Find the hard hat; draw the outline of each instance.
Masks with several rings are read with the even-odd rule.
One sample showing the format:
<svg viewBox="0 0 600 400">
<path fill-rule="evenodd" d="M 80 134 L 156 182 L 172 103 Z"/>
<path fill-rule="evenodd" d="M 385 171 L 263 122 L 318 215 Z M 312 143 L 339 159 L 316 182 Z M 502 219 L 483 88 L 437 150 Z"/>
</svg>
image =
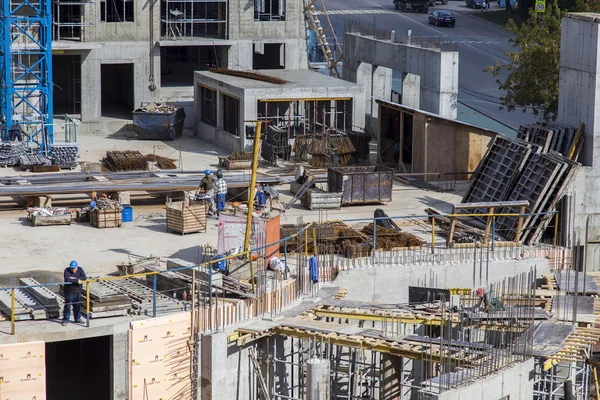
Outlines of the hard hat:
<svg viewBox="0 0 600 400">
<path fill-rule="evenodd" d="M 90 208 L 92 209 L 96 208 L 97 203 L 95 202 L 97 201 L 91 201 L 89 204 Z"/>
<path fill-rule="evenodd" d="M 479 297 L 483 296 L 484 294 L 484 289 L 482 288 L 478 288 L 476 291 L 476 295 Z"/>
<path fill-rule="evenodd" d="M 73 269 L 78 267 L 78 265 L 77 261 L 73 260 L 70 263 L 70 268 L 72 268 Z"/>
<path fill-rule="evenodd" d="M 211 173 L 212 172 L 208 169 L 207 169 L 204 171 L 205 175 L 210 175 Z"/>
<path fill-rule="evenodd" d="M 218 179 L 219 177 L 219 179 L 223 177 L 223 173 L 221 169 L 218 169 L 216 173 L 217 177 Z"/>
</svg>

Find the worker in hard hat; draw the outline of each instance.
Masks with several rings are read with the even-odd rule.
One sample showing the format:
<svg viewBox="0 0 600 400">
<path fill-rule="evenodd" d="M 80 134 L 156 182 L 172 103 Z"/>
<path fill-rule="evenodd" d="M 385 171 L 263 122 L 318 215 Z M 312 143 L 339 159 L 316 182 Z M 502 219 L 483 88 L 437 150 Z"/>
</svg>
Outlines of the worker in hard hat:
<svg viewBox="0 0 600 400">
<path fill-rule="evenodd" d="M 206 169 L 204 172 L 205 176 L 201 180 L 197 193 L 198 194 L 204 193 L 208 197 L 209 203 L 209 214 L 215 214 L 215 207 L 213 197 L 214 199 L 214 179 L 210 170 Z"/>
<path fill-rule="evenodd" d="M 496 292 L 491 290 L 482 288 L 478 288 L 476 291 L 476 297 L 480 299 L 477 305 L 477 308 L 480 308 L 483 303 L 484 309 L 483 311 L 487 313 L 491 311 L 499 311 L 504 309 L 502 301 Z"/>
<path fill-rule="evenodd" d="M 87 278 L 83 269 L 78 265 L 77 261 L 74 260 L 70 262 L 69 267 L 64 270 L 64 291 L 65 303 L 63 313 L 62 325 L 65 326 L 69 323 L 71 307 L 73 307 L 74 319 L 75 323 L 81 323 L 81 290 L 82 284 Z"/>
<path fill-rule="evenodd" d="M 221 210 L 225 207 L 226 196 L 227 192 L 227 184 L 223 177 L 223 173 L 221 169 L 217 169 L 217 180 L 215 183 L 216 199 L 217 215 L 219 215 Z"/>
</svg>

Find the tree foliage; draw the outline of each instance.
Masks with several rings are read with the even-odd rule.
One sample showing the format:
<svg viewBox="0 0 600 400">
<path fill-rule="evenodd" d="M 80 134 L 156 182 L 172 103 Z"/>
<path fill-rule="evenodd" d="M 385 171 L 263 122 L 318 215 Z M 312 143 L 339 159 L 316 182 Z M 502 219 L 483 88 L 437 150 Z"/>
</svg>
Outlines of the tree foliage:
<svg viewBox="0 0 600 400">
<path fill-rule="evenodd" d="M 510 111 L 519 110 L 525 111 L 529 109 L 537 116 L 541 116 L 546 120 L 555 119 L 558 106 L 558 86 L 559 76 L 561 20 L 567 12 L 554 3 L 549 3 L 545 12 L 539 17 L 532 7 L 528 19 L 518 27 L 511 18 L 506 28 L 515 34 L 515 38 L 511 39 L 515 52 L 504 52 L 510 61 L 505 64 L 498 63 L 487 68 L 496 77 L 499 88 L 506 93 L 501 99 L 502 106 Z M 508 75 L 504 81 L 498 79 L 502 71 L 506 71 Z"/>
</svg>

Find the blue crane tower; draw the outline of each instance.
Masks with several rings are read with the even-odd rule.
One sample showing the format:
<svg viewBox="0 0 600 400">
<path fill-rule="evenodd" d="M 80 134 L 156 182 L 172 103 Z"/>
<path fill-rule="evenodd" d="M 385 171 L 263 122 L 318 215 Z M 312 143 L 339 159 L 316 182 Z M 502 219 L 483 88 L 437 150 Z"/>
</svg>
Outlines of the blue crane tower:
<svg viewBox="0 0 600 400">
<path fill-rule="evenodd" d="M 23 139 L 29 142 L 30 147 L 46 152 L 53 141 L 53 104 L 52 69 L 52 27 L 51 0 L 0 0 L 0 38 L 2 42 L 0 46 L 0 75 L 2 139 L 8 139 L 11 128 L 19 124 L 26 135 Z"/>
</svg>

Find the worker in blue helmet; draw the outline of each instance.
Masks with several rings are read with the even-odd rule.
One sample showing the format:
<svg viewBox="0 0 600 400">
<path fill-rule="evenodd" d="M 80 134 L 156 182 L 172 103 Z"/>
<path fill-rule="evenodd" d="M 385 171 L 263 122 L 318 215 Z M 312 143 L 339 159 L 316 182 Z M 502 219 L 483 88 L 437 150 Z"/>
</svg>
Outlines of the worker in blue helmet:
<svg viewBox="0 0 600 400">
<path fill-rule="evenodd" d="M 83 268 L 74 260 L 70 262 L 70 265 L 64 271 L 64 291 L 65 303 L 63 313 L 62 325 L 65 326 L 69 323 L 71 307 L 73 307 L 74 319 L 75 323 L 81 323 L 81 288 L 83 283 L 87 278 Z"/>
<path fill-rule="evenodd" d="M 204 193 L 206 197 L 209 201 L 209 209 L 208 211 L 209 215 L 214 215 L 216 212 L 214 201 L 214 191 L 215 181 L 211 171 L 207 169 L 204 172 L 205 176 L 201 180 L 197 193 L 198 194 Z"/>
</svg>

